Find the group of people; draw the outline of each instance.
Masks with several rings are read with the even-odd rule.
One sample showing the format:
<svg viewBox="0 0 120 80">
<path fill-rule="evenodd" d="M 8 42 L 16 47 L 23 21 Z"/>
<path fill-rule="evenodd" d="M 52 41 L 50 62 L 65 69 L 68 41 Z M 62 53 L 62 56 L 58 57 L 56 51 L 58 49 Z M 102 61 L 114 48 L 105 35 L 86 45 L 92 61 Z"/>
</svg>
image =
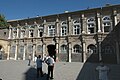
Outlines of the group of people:
<svg viewBox="0 0 120 80">
<path fill-rule="evenodd" d="M 35 56 L 35 58 L 34 62 L 36 63 L 37 73 L 37 78 L 41 77 L 39 76 L 43 77 L 44 75 L 42 69 L 42 63 L 46 63 L 48 66 L 48 77 L 47 78 L 53 79 L 53 75 L 54 65 L 55 61 L 54 60 L 53 55 L 50 55 L 46 57 L 43 59 L 42 60 L 41 55 L 37 55 L 39 56 Z M 30 65 L 31 59 L 30 61 L 31 57 L 30 55 L 29 57 L 29 61 L 28 65 Z"/>
</svg>

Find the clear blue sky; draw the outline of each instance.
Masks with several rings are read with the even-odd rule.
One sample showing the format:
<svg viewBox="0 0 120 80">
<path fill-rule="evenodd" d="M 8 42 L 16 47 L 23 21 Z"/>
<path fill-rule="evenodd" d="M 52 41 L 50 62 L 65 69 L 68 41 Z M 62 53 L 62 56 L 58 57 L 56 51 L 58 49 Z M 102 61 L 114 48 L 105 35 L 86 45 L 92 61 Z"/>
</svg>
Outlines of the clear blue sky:
<svg viewBox="0 0 120 80">
<path fill-rule="evenodd" d="M 87 7 L 92 8 L 102 7 L 103 6 L 108 3 L 116 5 L 114 4 L 120 4 L 120 0 L 0 0 L 0 14 L 4 14 L 7 20 L 20 19 L 30 17 L 34 17 L 38 15 L 41 16 L 49 15 L 54 14 L 58 14 L 62 13 L 67 10 L 68 11 L 72 12 L 71 11 L 83 10 L 87 8 Z"/>
</svg>

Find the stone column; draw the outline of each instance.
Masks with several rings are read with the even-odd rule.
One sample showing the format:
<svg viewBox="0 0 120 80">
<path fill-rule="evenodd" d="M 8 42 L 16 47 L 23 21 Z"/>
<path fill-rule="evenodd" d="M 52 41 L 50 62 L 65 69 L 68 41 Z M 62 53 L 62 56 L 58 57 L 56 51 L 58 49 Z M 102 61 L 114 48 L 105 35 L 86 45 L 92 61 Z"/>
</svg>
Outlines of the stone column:
<svg viewBox="0 0 120 80">
<path fill-rule="evenodd" d="M 46 52 L 46 46 L 44 42 L 43 44 L 43 50 L 42 48 L 43 52 L 42 56 L 43 58 L 47 55 Z"/>
<path fill-rule="evenodd" d="M 46 33 L 47 35 L 46 30 L 46 20 L 44 20 L 44 30 L 43 37 L 46 37 Z"/>
<path fill-rule="evenodd" d="M 16 40 L 16 45 L 15 56 L 15 60 L 19 59 L 18 58 L 18 42 Z"/>
<path fill-rule="evenodd" d="M 28 31 L 29 30 L 25 29 L 25 37 L 24 35 L 25 38 L 28 37 Z M 25 26 L 28 26 L 27 22 L 26 24 L 25 22 Z"/>
<path fill-rule="evenodd" d="M 10 49 L 11 45 L 9 43 L 8 45 L 8 49 L 7 60 L 11 59 L 10 58 Z"/>
<path fill-rule="evenodd" d="M 71 62 L 71 57 L 72 49 L 71 42 L 68 42 L 68 50 L 69 48 L 68 55 L 68 62 Z"/>
<path fill-rule="evenodd" d="M 119 50 L 119 44 L 116 40 L 116 49 L 117 59 L 117 63 L 120 64 L 120 56 L 119 53 L 120 55 Z"/>
<path fill-rule="evenodd" d="M 82 17 L 82 21 L 81 25 L 82 29 L 82 33 L 86 33 L 87 28 L 86 19 L 84 16 L 84 14 L 82 14 L 81 19 Z"/>
<path fill-rule="evenodd" d="M 56 19 L 56 34 L 54 35 L 59 36 L 59 21 L 60 20 Z"/>
<path fill-rule="evenodd" d="M 115 27 L 117 24 L 117 11 L 115 9 L 113 16 L 114 14 L 114 21 L 115 25 L 114 23 Z"/>
<path fill-rule="evenodd" d="M 59 61 L 58 57 L 59 51 L 58 53 L 59 45 L 60 44 L 56 43 L 56 61 Z"/>
<path fill-rule="evenodd" d="M 9 35 L 8 39 L 11 39 L 11 35 L 12 31 L 11 25 L 9 28 Z"/>
<path fill-rule="evenodd" d="M 87 61 L 86 60 L 86 45 L 84 40 L 83 42 L 83 62 Z"/>
<path fill-rule="evenodd" d="M 97 13 L 98 25 L 98 32 L 101 32 L 101 26 L 100 28 L 101 23 L 100 18 L 100 13 Z"/>
<path fill-rule="evenodd" d="M 36 44 L 33 44 L 33 58 L 32 58 L 34 62 L 34 59 L 36 51 Z"/>
<path fill-rule="evenodd" d="M 37 35 L 38 31 L 37 28 L 38 26 L 36 21 L 34 21 L 34 25 L 35 27 L 33 33 L 33 37 L 35 37 L 33 38 L 38 37 L 38 33 Z"/>
<path fill-rule="evenodd" d="M 26 47 L 27 49 L 26 44 L 24 44 L 24 51 L 23 56 L 23 60 L 25 60 L 26 54 Z"/>
<path fill-rule="evenodd" d="M 17 26 L 17 34 L 16 38 L 19 38 L 19 23 Z"/>
</svg>

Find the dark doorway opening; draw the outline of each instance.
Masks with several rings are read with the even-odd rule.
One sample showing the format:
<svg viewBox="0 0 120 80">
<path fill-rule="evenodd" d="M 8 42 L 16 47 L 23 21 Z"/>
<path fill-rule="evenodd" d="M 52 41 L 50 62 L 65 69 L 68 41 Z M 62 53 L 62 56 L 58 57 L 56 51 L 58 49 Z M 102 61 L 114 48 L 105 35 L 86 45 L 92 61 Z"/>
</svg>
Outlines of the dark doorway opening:
<svg viewBox="0 0 120 80">
<path fill-rule="evenodd" d="M 53 57 L 56 62 L 56 50 L 55 52 L 56 46 L 54 45 L 48 45 L 47 48 L 48 48 L 48 52 L 50 56 L 54 56 Z"/>
</svg>

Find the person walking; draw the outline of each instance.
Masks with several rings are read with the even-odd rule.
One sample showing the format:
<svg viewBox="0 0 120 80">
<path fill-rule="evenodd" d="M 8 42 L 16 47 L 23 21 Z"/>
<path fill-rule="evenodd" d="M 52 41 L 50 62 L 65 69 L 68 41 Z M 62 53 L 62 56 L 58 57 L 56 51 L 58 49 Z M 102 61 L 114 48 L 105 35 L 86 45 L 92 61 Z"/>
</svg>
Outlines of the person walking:
<svg viewBox="0 0 120 80">
<path fill-rule="evenodd" d="M 40 54 L 37 58 L 36 62 L 37 68 L 37 78 L 39 78 L 40 74 L 42 78 L 43 76 L 42 66 L 43 60 L 42 61 L 41 56 Z"/>
<path fill-rule="evenodd" d="M 30 53 L 29 55 L 28 62 L 29 60 L 28 65 L 29 67 L 31 64 L 32 57 Z"/>
<path fill-rule="evenodd" d="M 48 56 L 47 60 L 46 61 L 46 62 L 48 65 L 48 78 L 53 79 L 54 79 L 53 76 L 54 64 L 55 62 L 52 56 L 53 55 Z"/>
</svg>

